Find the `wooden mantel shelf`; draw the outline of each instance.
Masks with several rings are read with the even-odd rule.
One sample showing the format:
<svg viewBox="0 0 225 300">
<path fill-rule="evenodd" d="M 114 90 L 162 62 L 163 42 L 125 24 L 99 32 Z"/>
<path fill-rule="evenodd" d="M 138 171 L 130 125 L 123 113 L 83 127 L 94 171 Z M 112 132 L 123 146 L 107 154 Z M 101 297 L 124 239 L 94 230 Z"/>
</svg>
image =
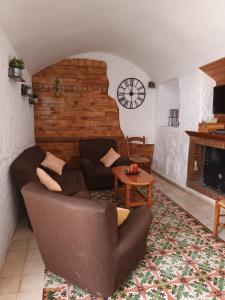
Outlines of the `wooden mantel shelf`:
<svg viewBox="0 0 225 300">
<path fill-rule="evenodd" d="M 218 140 L 225 141 L 225 134 L 221 134 L 209 133 L 198 132 L 192 131 L 184 131 L 190 136 L 202 138 Z"/>
</svg>

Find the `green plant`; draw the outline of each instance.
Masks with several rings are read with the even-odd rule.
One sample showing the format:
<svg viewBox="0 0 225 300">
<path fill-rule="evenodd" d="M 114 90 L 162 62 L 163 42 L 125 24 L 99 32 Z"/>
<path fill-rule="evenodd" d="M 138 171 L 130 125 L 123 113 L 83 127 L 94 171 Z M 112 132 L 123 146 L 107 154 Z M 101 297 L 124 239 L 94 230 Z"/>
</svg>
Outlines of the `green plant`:
<svg viewBox="0 0 225 300">
<path fill-rule="evenodd" d="M 24 69 L 25 68 L 25 64 L 23 60 L 19 58 L 15 57 L 14 57 L 10 59 L 9 62 L 9 67 L 12 68 Z"/>
</svg>

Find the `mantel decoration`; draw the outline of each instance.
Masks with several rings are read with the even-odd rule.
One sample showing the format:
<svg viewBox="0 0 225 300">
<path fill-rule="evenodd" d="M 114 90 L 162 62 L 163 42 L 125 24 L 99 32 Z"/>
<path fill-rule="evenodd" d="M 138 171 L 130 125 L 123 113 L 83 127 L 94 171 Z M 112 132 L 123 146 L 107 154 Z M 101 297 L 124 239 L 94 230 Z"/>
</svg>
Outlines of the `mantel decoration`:
<svg viewBox="0 0 225 300">
<path fill-rule="evenodd" d="M 25 64 L 23 60 L 21 58 L 13 57 L 14 58 L 10 58 L 9 63 L 8 76 L 14 80 L 20 82 L 24 82 L 26 81 L 22 78 L 23 74 L 23 69 L 25 68 Z"/>
</svg>

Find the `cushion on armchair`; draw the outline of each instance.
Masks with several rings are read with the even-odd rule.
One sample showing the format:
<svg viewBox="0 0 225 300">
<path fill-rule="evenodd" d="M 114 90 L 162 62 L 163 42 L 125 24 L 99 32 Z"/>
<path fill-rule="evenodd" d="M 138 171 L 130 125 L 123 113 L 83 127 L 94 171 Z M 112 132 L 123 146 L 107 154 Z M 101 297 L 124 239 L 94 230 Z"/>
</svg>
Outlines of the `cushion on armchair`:
<svg viewBox="0 0 225 300">
<path fill-rule="evenodd" d="M 62 172 L 62 175 L 59 175 L 53 171 L 40 165 L 39 167 L 45 171 L 48 175 L 58 183 L 61 188 L 61 193 L 68 196 L 71 196 L 77 193 L 82 191 L 88 195 L 88 191 L 85 184 L 84 180 L 83 175 L 80 171 L 76 170 L 67 170 Z"/>
<path fill-rule="evenodd" d="M 90 161 L 95 165 L 101 165 L 100 159 L 108 152 L 110 148 L 113 148 L 116 152 L 117 150 L 117 144 L 115 140 L 114 139 L 106 138 L 98 138 L 94 139 L 88 139 L 80 140 L 79 144 L 80 156 L 81 159 L 86 159 Z"/>
<path fill-rule="evenodd" d="M 61 159 L 57 157 L 49 152 L 47 152 L 46 155 L 45 159 L 41 162 L 41 165 L 51 170 L 60 175 L 62 175 L 63 168 L 66 163 Z"/>
<path fill-rule="evenodd" d="M 113 148 L 108 149 L 110 150 L 99 160 L 104 164 L 105 167 L 111 167 L 113 164 L 114 163 L 120 158 L 120 154 L 116 152 Z"/>
<path fill-rule="evenodd" d="M 36 173 L 41 183 L 49 190 L 55 192 L 61 192 L 62 190 L 59 184 L 49 175 L 43 169 L 39 168 L 37 168 L 36 171 Z"/>
<path fill-rule="evenodd" d="M 110 167 L 105 167 L 101 161 L 100 161 L 106 154 L 111 148 L 117 153 L 117 143 L 115 139 L 109 138 L 98 138 L 92 139 L 80 140 L 79 144 L 80 156 L 80 161 L 81 169 L 85 177 L 86 183 L 89 189 L 112 188 L 114 184 L 114 177 Z M 117 159 L 105 165 L 110 166 L 129 165 L 130 161 L 127 159 L 117 155 Z"/>
</svg>

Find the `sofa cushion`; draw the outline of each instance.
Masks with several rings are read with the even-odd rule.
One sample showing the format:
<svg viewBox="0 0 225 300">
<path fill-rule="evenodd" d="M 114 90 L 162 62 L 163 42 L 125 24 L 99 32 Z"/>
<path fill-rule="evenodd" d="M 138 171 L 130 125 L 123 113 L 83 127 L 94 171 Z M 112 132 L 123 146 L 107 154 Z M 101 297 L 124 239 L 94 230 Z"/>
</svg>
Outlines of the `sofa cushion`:
<svg viewBox="0 0 225 300">
<path fill-rule="evenodd" d="M 62 190 L 59 184 L 49 175 L 42 169 L 41 168 L 37 168 L 36 171 L 36 173 L 41 183 L 49 190 L 53 192 L 61 192 Z"/>
<path fill-rule="evenodd" d="M 106 167 L 111 167 L 116 161 L 117 160 L 120 158 L 120 154 L 116 152 L 113 148 L 110 148 L 108 151 L 100 160 L 104 165 Z"/>
<path fill-rule="evenodd" d="M 41 162 L 41 165 L 55 172 L 60 175 L 62 175 L 62 171 L 65 164 L 65 161 L 57 157 L 49 152 L 47 152 L 46 155 L 45 159 Z"/>
<path fill-rule="evenodd" d="M 119 207 L 117 207 L 117 225 L 119 226 L 123 224 L 127 218 L 130 212 L 130 210 L 128 209 L 123 208 Z"/>
<path fill-rule="evenodd" d="M 113 177 L 112 173 L 111 168 L 106 168 L 105 166 L 101 165 L 100 166 L 96 166 L 96 170 L 95 168 L 96 174 L 96 178 L 109 178 Z"/>
<path fill-rule="evenodd" d="M 87 193 L 88 192 L 84 179 L 82 172 L 81 172 L 77 170 L 67 170 L 62 172 L 62 176 L 57 174 L 53 171 L 40 165 L 40 168 L 44 169 L 48 174 L 49 175 L 61 186 L 62 190 L 62 194 L 70 196 L 82 191 L 83 191 Z"/>
</svg>

